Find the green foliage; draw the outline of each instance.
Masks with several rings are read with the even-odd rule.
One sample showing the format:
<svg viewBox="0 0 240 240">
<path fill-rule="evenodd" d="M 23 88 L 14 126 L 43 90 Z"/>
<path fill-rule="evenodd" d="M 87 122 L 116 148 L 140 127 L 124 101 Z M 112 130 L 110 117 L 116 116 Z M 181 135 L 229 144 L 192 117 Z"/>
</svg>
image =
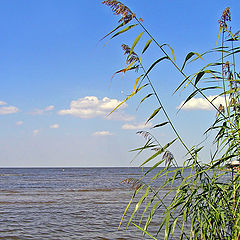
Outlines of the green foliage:
<svg viewBox="0 0 240 240">
<path fill-rule="evenodd" d="M 203 240 L 216 239 L 223 240 L 227 239 L 236 240 L 240 238 L 240 172 L 239 168 L 233 169 L 232 163 L 240 158 L 240 152 L 239 148 L 240 138 L 239 120 L 240 116 L 240 104 L 239 100 L 240 88 L 240 75 L 237 71 L 235 59 L 240 52 L 240 47 L 236 46 L 239 40 L 238 33 L 233 34 L 228 26 L 231 19 L 229 7 L 225 9 L 219 21 L 219 33 L 217 37 L 217 42 L 220 46 L 201 54 L 193 51 L 187 54 L 182 64 L 177 65 L 174 50 L 167 44 L 159 44 L 156 40 L 144 26 L 141 19 L 139 19 L 125 6 L 121 2 L 108 0 L 102 3 L 111 7 L 116 15 L 121 14 L 122 19 L 127 19 L 111 32 L 107 36 L 133 21 L 137 23 L 126 27 L 109 38 L 112 38 L 136 26 L 140 27 L 143 31 L 134 40 L 131 48 L 126 45 L 122 45 L 127 57 L 127 67 L 115 73 L 125 72 L 138 69 L 143 72 L 135 81 L 132 93 L 120 104 L 112 111 L 114 111 L 123 103 L 135 95 L 144 87 L 148 86 L 151 92 L 141 99 L 139 105 L 143 104 L 145 100 L 155 98 L 158 104 L 153 110 L 152 114 L 146 118 L 146 123 L 155 119 L 161 114 L 165 120 L 155 125 L 154 129 L 166 126 L 170 126 L 176 138 L 162 146 L 150 132 L 141 131 L 137 133 L 146 139 L 145 145 L 134 150 L 138 155 L 146 151 L 151 151 L 150 155 L 140 166 L 142 167 L 157 159 L 156 163 L 144 173 L 141 179 L 128 179 L 124 181 L 134 187 L 134 193 L 125 210 L 120 225 L 128 212 L 132 211 L 126 227 L 132 225 L 136 227 L 146 236 L 156 239 L 172 239 L 190 239 Z M 192 92 L 186 99 L 182 106 L 192 100 L 193 96 L 200 95 L 216 110 L 216 118 L 211 126 L 204 133 L 215 132 L 215 152 L 210 154 L 209 160 L 203 163 L 199 161 L 198 155 L 202 148 L 194 146 L 190 148 L 186 145 L 170 118 L 149 76 L 150 71 L 158 66 L 164 60 L 168 60 L 184 79 L 174 92 L 186 89 L 190 86 L 194 88 Z M 151 39 L 143 43 L 141 56 L 154 44 L 159 48 L 159 58 L 152 63 L 148 69 L 144 67 L 144 59 L 134 52 L 136 46 L 141 44 L 143 33 Z M 204 56 L 216 57 L 216 62 L 210 62 L 195 73 L 189 74 L 184 73 L 185 66 L 200 59 Z M 179 166 L 169 149 L 176 141 L 180 142 L 186 151 L 186 157 L 183 166 Z M 217 94 L 216 98 L 223 95 L 225 103 L 218 106 L 214 104 L 214 99 L 210 99 L 204 94 L 214 90 Z M 159 223 L 154 229 L 151 224 L 154 220 Z M 165 167 L 157 168 L 164 163 Z M 136 206 L 131 210 L 132 205 Z M 167 51 L 171 52 L 171 57 Z"/>
</svg>

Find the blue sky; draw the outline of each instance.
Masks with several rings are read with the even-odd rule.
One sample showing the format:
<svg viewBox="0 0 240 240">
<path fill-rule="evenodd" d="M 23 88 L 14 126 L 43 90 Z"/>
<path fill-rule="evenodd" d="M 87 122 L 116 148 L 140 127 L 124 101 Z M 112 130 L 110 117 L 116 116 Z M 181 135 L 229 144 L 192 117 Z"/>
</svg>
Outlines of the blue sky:
<svg viewBox="0 0 240 240">
<path fill-rule="evenodd" d="M 127 74 L 124 79 L 120 75 L 111 80 L 112 73 L 124 67 L 125 60 L 120 45 L 124 43 L 131 45 L 137 35 L 142 30 L 137 28 L 105 44 L 107 40 L 99 42 L 102 37 L 116 26 L 119 17 L 113 15 L 110 9 L 96 0 L 43 0 L 39 1 L 17 0 L 2 0 L 0 12 L 0 77 L 1 81 L 0 96 L 0 167 L 69 166 L 83 167 L 90 166 L 137 166 L 141 160 L 130 163 L 134 155 L 128 151 L 144 143 L 144 139 L 134 133 L 144 128 L 149 129 L 150 125 L 165 121 L 161 114 L 145 127 L 143 123 L 157 106 L 154 100 L 146 102 L 136 111 L 137 105 L 147 91 L 126 103 L 120 110 L 109 118 L 105 117 L 132 89 L 137 75 Z M 131 0 L 122 2 L 143 19 L 146 27 L 160 43 L 168 43 L 174 48 L 177 62 L 181 65 L 188 51 L 201 52 L 214 47 L 218 31 L 218 21 L 225 7 L 231 7 L 233 31 L 238 30 L 240 19 L 238 12 L 240 5 L 239 1 L 205 1 L 181 1 Z M 201 134 L 214 119 L 215 112 L 207 108 L 197 109 L 195 105 L 176 114 L 177 108 L 187 95 L 188 91 L 172 96 L 173 91 L 183 79 L 170 65 L 163 64 L 151 73 L 151 77 L 166 108 L 186 142 L 190 145 L 199 143 L 205 137 Z M 167 127 L 152 131 L 163 145 L 174 137 L 171 129 Z M 146 55 L 143 61 L 147 66 L 162 55 L 153 46 Z M 179 144 L 175 144 L 171 150 L 181 165 L 185 153 Z M 149 38 L 143 36 L 144 41 Z M 210 139 L 205 145 L 210 144 Z M 145 155 L 139 158 L 144 159 Z"/>
</svg>

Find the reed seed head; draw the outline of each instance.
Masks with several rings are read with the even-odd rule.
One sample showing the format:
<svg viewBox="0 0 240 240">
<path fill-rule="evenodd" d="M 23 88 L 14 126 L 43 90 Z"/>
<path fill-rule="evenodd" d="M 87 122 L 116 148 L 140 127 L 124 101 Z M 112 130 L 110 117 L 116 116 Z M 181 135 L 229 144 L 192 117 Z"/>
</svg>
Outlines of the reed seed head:
<svg viewBox="0 0 240 240">
<path fill-rule="evenodd" d="M 115 15 L 120 15 L 122 16 L 119 22 L 123 22 L 125 24 L 129 23 L 135 16 L 131 10 L 126 6 L 120 2 L 115 0 L 107 0 L 102 2 L 102 4 L 103 4 L 110 7 Z"/>
<path fill-rule="evenodd" d="M 228 60 L 224 65 L 223 68 L 225 74 L 232 72 L 230 70 L 230 64 Z"/>
<path fill-rule="evenodd" d="M 225 8 L 225 9 L 222 15 L 221 19 L 224 21 L 231 21 L 231 17 L 230 8 L 229 7 Z"/>
<path fill-rule="evenodd" d="M 137 134 L 144 137 L 144 139 L 149 140 L 150 139 L 151 141 L 152 138 L 150 133 L 146 131 L 137 131 L 136 134 Z"/>
<path fill-rule="evenodd" d="M 143 183 L 138 180 L 139 179 L 132 178 L 129 178 L 125 179 L 121 182 L 129 185 L 131 185 L 132 188 L 136 190 L 137 190 L 144 185 L 143 184 Z"/>
<path fill-rule="evenodd" d="M 223 113 L 224 115 L 225 111 L 224 107 L 221 103 L 218 108 L 219 112 Z"/>
<path fill-rule="evenodd" d="M 167 149 L 163 155 L 162 159 L 164 160 L 165 164 L 165 165 L 169 165 L 174 158 L 173 154 L 169 151 Z"/>
<path fill-rule="evenodd" d="M 220 20 L 219 21 L 220 27 L 224 28 L 225 30 L 227 27 L 226 21 L 227 23 L 227 21 L 231 21 L 231 17 L 230 8 L 228 7 L 226 8 L 224 9 L 226 10 L 224 10 Z"/>
<path fill-rule="evenodd" d="M 130 63 L 135 62 L 139 64 L 140 62 L 140 60 L 137 54 L 133 51 L 132 51 L 128 58 L 126 62 L 128 64 L 132 64 Z M 128 45 L 124 44 L 121 45 L 121 46 L 124 51 L 124 55 L 128 55 L 129 54 L 131 49 L 130 48 Z"/>
</svg>

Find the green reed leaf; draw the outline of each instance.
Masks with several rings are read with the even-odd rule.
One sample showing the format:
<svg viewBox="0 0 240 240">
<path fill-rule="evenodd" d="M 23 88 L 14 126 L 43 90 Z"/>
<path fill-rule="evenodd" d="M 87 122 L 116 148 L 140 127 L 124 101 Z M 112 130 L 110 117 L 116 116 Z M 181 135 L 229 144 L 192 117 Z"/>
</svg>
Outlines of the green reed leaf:
<svg viewBox="0 0 240 240">
<path fill-rule="evenodd" d="M 167 240 L 169 235 L 169 224 L 170 216 L 170 212 L 168 209 L 165 214 L 165 219 L 166 217 L 165 224 L 166 224 L 165 229 L 165 233 L 164 240 Z"/>
<path fill-rule="evenodd" d="M 100 41 L 101 41 L 106 38 L 106 37 L 110 35 L 118 29 L 125 25 L 124 21 L 123 23 L 122 23 L 119 25 L 114 29 L 103 37 Z"/>
<path fill-rule="evenodd" d="M 175 54 L 173 49 L 169 44 L 165 44 L 170 48 L 173 58 L 173 59 L 176 64 Z"/>
<path fill-rule="evenodd" d="M 154 237 L 146 231 L 139 226 L 132 222 L 132 224 L 146 234 L 150 237 L 155 240 L 159 240 L 158 239 Z"/>
<path fill-rule="evenodd" d="M 175 229 L 178 219 L 179 218 L 176 218 L 173 223 L 172 226 L 172 230 L 171 238 L 172 240 L 173 236 Z"/>
<path fill-rule="evenodd" d="M 204 75 L 205 73 L 205 71 L 201 72 L 200 71 L 197 75 L 196 79 L 195 80 L 195 86 L 197 84 Z"/>
<path fill-rule="evenodd" d="M 148 231 L 147 230 L 150 224 L 156 209 L 159 207 L 160 207 L 160 203 L 162 203 L 162 200 L 158 200 L 160 201 L 157 201 L 151 209 L 150 214 L 149 212 L 148 217 L 145 224 L 144 229 L 144 230 Z M 153 199 L 154 201 L 153 197 L 149 202 L 153 201 L 151 200 Z M 154 195 L 154 196 L 155 197 L 157 194 Z"/>
<path fill-rule="evenodd" d="M 150 39 L 150 41 L 149 39 L 144 47 L 144 48 L 142 52 L 143 55 L 146 50 L 147 50 L 151 43 L 153 39 Z"/>
<path fill-rule="evenodd" d="M 136 37 L 135 41 L 134 41 L 129 53 L 127 59 L 129 58 L 129 57 L 132 53 L 135 47 L 139 41 L 142 36 L 144 32 L 142 32 Z"/>
<path fill-rule="evenodd" d="M 140 79 L 143 75 L 140 75 L 136 80 L 134 85 L 132 93 L 134 93 L 135 90 L 138 83 Z"/>
<path fill-rule="evenodd" d="M 200 90 L 196 90 L 192 92 L 187 98 L 184 102 L 180 107 L 178 111 L 180 111 L 186 103 L 192 99 L 198 92 Z"/>
<path fill-rule="evenodd" d="M 223 29 L 223 27 L 220 27 L 219 30 L 216 42 L 215 46 L 217 46 L 219 38 Z"/>
<path fill-rule="evenodd" d="M 165 59 L 170 59 L 166 56 L 165 56 L 161 58 L 160 58 L 153 63 L 149 68 L 145 74 L 143 78 L 144 79 L 154 67 L 154 66 Z"/>
<path fill-rule="evenodd" d="M 147 95 L 143 98 L 141 100 L 137 108 L 137 110 L 142 103 L 144 101 L 148 98 L 152 96 L 154 94 L 152 93 L 151 93 Z"/>
<path fill-rule="evenodd" d="M 165 159 L 162 159 L 159 161 L 150 168 L 149 170 L 145 172 L 143 176 L 145 176 L 150 172 L 156 168 L 161 164 L 165 162 Z M 160 149 L 163 151 L 158 154 L 160 154 L 164 152 L 164 150 Z"/>
<path fill-rule="evenodd" d="M 181 69 L 182 72 L 184 68 L 186 64 L 186 63 L 189 59 L 195 55 L 202 59 L 201 55 L 195 52 L 191 52 L 189 53 L 188 53 L 184 61 L 183 65 Z"/>
<path fill-rule="evenodd" d="M 161 108 L 160 106 L 159 108 L 155 109 L 151 116 L 148 118 L 145 124 L 146 124 L 157 115 Z"/>
<path fill-rule="evenodd" d="M 130 95 L 126 98 L 112 110 L 107 116 L 107 117 L 113 113 L 115 111 L 123 104 L 137 93 L 143 88 L 147 86 L 149 84 L 146 84 L 138 88 Z"/>
<path fill-rule="evenodd" d="M 141 167 L 143 166 L 150 161 L 155 158 L 162 153 L 177 140 L 177 138 L 168 143 L 162 148 L 146 160 L 139 166 Z M 153 171 L 151 170 L 157 167 L 155 166 L 154 168 L 154 166 L 151 168 L 145 173 L 145 175 L 151 171 Z"/>
<path fill-rule="evenodd" d="M 161 127 L 169 123 L 170 122 L 164 122 L 160 124 L 158 124 L 152 127 L 152 129 L 155 128 Z"/>
<path fill-rule="evenodd" d="M 125 32 L 138 25 L 139 24 L 135 24 L 131 25 L 118 32 L 111 37 L 111 39 Z"/>
<path fill-rule="evenodd" d="M 127 206 L 128 207 L 126 207 L 120 222 L 118 228 L 119 229 L 127 212 L 130 206 L 132 201 L 134 198 L 136 194 L 135 191 L 129 202 Z"/>
<path fill-rule="evenodd" d="M 187 76 L 175 90 L 173 93 L 173 96 L 183 85 L 190 77 L 191 76 Z M 191 80 L 190 79 L 190 81 L 191 81 Z"/>
<path fill-rule="evenodd" d="M 136 212 L 137 212 L 141 205 L 143 201 L 147 198 L 149 191 L 150 187 L 147 187 L 145 194 L 142 196 L 135 206 L 134 210 L 130 218 L 126 227 L 126 229 L 127 229 L 131 222 Z"/>
</svg>

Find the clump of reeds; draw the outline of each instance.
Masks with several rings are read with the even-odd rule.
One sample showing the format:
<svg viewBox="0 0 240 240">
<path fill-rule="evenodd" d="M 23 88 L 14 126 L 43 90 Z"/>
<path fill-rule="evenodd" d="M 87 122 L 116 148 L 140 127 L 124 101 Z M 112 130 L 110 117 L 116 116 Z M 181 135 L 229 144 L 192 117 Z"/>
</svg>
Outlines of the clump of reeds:
<svg viewBox="0 0 240 240">
<path fill-rule="evenodd" d="M 240 239 L 240 203 L 240 173 L 234 174 L 229 179 L 228 172 L 224 170 L 228 161 L 240 158 L 239 144 L 240 140 L 240 91 L 239 87 L 240 75 L 236 70 L 235 55 L 239 53 L 239 47 L 233 47 L 234 42 L 239 39 L 239 32 L 232 34 L 226 23 L 232 20 L 229 6 L 224 10 L 219 21 L 220 27 L 217 39 L 222 36 L 221 46 L 200 55 L 192 51 L 187 54 L 182 66 L 177 65 L 174 50 L 167 44 L 161 44 L 156 40 L 136 17 L 130 9 L 118 1 L 109 0 L 102 3 L 110 7 L 115 15 L 121 15 L 121 24 L 106 36 L 112 35 L 111 39 L 137 26 L 142 28 L 143 32 L 138 35 L 132 45 L 123 44 L 122 48 L 127 58 L 127 67 L 115 73 L 126 72 L 136 68 L 135 62 L 141 66 L 142 73 L 135 81 L 132 93 L 120 104 L 114 110 L 120 106 L 146 86 L 150 86 L 151 91 L 142 98 L 139 104 L 154 95 L 158 105 L 146 122 L 156 120 L 160 111 L 166 120 L 157 124 L 150 129 L 158 129 L 166 125 L 170 125 L 176 138 L 162 146 L 154 136 L 149 131 L 138 131 L 137 133 L 145 138 L 146 142 L 143 146 L 131 151 L 137 151 L 137 156 L 145 150 L 155 150 L 150 155 L 140 166 L 145 166 L 153 160 L 157 160 L 153 166 L 146 170 L 141 180 L 155 169 L 157 173 L 145 189 L 146 183 L 144 187 L 139 180 L 132 178 L 125 179 L 123 182 L 132 186 L 135 191 L 122 217 L 124 217 L 133 199 L 141 195 L 129 220 L 127 227 L 132 224 L 149 236 L 148 229 L 155 212 L 160 211 L 163 217 L 160 221 L 157 234 L 165 228 L 164 239 L 174 239 L 175 227 L 179 229 L 179 239 L 205 240 L 210 239 L 229 239 L 236 240 Z M 205 163 L 199 160 L 199 153 L 203 147 L 198 145 L 189 148 L 183 140 L 168 114 L 160 99 L 159 95 L 149 75 L 150 71 L 161 62 L 168 60 L 174 68 L 178 70 L 184 78 L 175 91 L 186 88 L 191 84 L 195 90 L 187 97 L 183 106 L 199 93 L 217 112 L 215 122 L 205 131 L 216 131 L 214 151 L 210 153 L 209 159 L 204 159 Z M 186 74 L 184 69 L 187 64 L 202 58 L 203 54 L 208 59 L 206 53 L 216 54 L 218 59 L 214 64 L 209 57 L 209 63 L 193 74 Z M 160 57 L 151 64 L 149 68 L 145 70 L 142 57 L 152 42 L 160 49 Z M 183 165 L 180 168 L 169 148 L 175 141 L 179 141 L 187 152 Z M 223 96 L 225 101 L 217 107 L 208 98 L 210 91 L 214 91 L 214 95 Z M 144 40 L 141 37 L 144 32 L 150 38 L 144 45 L 139 59 L 135 46 Z M 132 221 L 134 216 L 140 213 L 140 205 L 146 202 L 140 222 Z M 137 24 L 130 25 L 113 34 L 118 29 L 133 19 L 137 20 Z M 157 190 L 153 195 L 149 194 L 151 186 L 158 186 Z M 215 82 L 219 83 L 219 79 L 223 79 L 223 87 L 216 86 Z M 147 215 L 147 221 L 143 227 L 142 223 L 143 215 Z M 171 189 L 163 189 L 171 183 Z M 219 63 L 219 53 L 223 54 Z M 164 168 L 157 168 L 165 164 Z M 171 50 L 172 56 L 167 52 Z M 184 175 L 187 170 L 188 176 Z M 147 192 L 137 191 L 140 189 Z M 169 48 L 165 52 L 165 47 Z M 204 83 L 208 85 L 203 87 Z"/>
</svg>

